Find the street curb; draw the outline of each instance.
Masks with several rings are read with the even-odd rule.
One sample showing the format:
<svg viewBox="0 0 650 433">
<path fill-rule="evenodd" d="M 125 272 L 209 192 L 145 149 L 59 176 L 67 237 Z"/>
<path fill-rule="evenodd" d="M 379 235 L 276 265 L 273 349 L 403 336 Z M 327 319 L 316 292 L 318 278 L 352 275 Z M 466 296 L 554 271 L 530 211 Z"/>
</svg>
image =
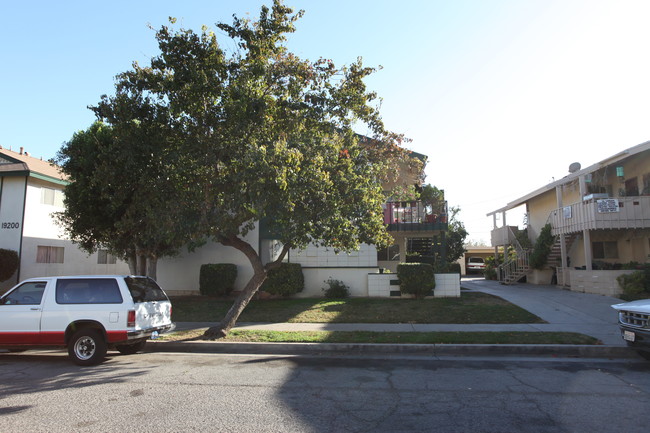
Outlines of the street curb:
<svg viewBox="0 0 650 433">
<path fill-rule="evenodd" d="M 635 351 L 625 346 L 587 345 L 510 345 L 458 344 L 382 344 L 360 343 L 259 343 L 237 342 L 192 341 L 174 342 L 155 341 L 148 344 L 143 351 L 151 353 L 199 353 L 277 355 L 321 355 L 326 354 L 355 355 L 393 355 L 450 356 L 538 356 L 592 358 L 638 358 Z"/>
</svg>

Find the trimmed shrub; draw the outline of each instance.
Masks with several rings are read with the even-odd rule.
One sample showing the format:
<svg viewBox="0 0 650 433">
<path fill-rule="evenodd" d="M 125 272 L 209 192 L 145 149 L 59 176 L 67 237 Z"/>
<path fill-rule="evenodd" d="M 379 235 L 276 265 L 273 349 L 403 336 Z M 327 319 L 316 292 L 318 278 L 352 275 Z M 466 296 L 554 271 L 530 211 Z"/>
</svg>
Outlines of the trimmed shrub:
<svg viewBox="0 0 650 433">
<path fill-rule="evenodd" d="M 397 272 L 398 278 L 400 282 L 400 291 L 405 294 L 411 294 L 420 299 L 432 294 L 432 292 L 435 287 L 434 267 L 429 264 L 423 263 L 403 263 L 398 265 Z"/>
<path fill-rule="evenodd" d="M 624 274 L 617 277 L 617 281 L 619 285 L 625 294 L 630 295 L 638 295 L 646 291 L 646 274 L 642 271 L 637 271 L 630 274 Z"/>
<path fill-rule="evenodd" d="M 302 291 L 304 288 L 304 278 L 301 265 L 297 263 L 282 263 L 279 267 L 271 269 L 268 272 L 267 278 L 260 289 L 273 295 L 285 296 L 290 296 Z"/>
<path fill-rule="evenodd" d="M 6 249 L 0 249 L 0 282 L 3 282 L 9 279 L 17 271 L 19 264 L 19 260 L 17 251 Z"/>
<path fill-rule="evenodd" d="M 232 292 L 237 275 L 237 266 L 234 264 L 203 264 L 200 269 L 200 292 L 202 295 L 219 296 L 227 296 Z"/>
<path fill-rule="evenodd" d="M 326 298 L 334 299 L 335 298 L 345 298 L 349 297 L 349 286 L 342 282 L 342 281 L 330 278 L 324 282 L 328 285 L 328 288 L 323 288 Z"/>
</svg>

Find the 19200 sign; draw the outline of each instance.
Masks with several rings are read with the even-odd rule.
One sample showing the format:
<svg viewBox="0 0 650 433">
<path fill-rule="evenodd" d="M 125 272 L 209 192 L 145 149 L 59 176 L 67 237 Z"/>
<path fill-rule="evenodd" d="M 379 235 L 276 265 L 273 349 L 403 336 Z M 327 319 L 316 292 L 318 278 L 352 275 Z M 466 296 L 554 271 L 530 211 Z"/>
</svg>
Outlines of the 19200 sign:
<svg viewBox="0 0 650 433">
<path fill-rule="evenodd" d="M 1 223 L 1 228 L 4 229 L 17 229 L 20 227 L 20 223 L 16 222 L 5 222 Z"/>
</svg>

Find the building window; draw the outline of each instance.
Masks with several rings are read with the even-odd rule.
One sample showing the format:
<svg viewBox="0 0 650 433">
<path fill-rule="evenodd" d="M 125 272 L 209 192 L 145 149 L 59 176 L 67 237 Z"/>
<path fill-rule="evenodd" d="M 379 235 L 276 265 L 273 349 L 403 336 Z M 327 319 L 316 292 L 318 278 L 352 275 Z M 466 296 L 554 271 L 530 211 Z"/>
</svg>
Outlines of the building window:
<svg viewBox="0 0 650 433">
<path fill-rule="evenodd" d="M 36 263 L 64 263 L 64 247 L 42 246 L 37 246 L 37 254 Z"/>
<path fill-rule="evenodd" d="M 377 250 L 377 261 L 400 261 L 400 250 L 399 245 L 393 245 L 386 248 L 381 249 Z"/>
<path fill-rule="evenodd" d="M 64 207 L 63 200 L 63 191 L 50 188 L 43 187 L 41 190 L 41 204 L 50 205 L 60 207 Z"/>
<path fill-rule="evenodd" d="M 116 257 L 108 253 L 108 252 L 109 251 L 100 249 L 99 251 L 98 249 L 98 258 L 97 263 L 100 264 L 116 264 Z"/>
<path fill-rule="evenodd" d="M 592 245 L 593 259 L 618 259 L 618 251 L 617 242 L 613 241 L 608 241 L 606 242 L 593 242 Z"/>
</svg>

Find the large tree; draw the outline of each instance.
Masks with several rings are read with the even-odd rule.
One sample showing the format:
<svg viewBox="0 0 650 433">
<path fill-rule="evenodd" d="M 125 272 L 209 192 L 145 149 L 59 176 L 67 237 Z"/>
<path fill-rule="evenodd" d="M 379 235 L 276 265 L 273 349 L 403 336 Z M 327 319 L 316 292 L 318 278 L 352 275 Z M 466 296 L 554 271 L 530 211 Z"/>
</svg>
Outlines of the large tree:
<svg viewBox="0 0 650 433">
<path fill-rule="evenodd" d="M 154 148 L 135 154 L 160 156 L 163 168 L 158 176 L 143 176 L 153 186 L 164 185 L 174 202 L 163 202 L 173 217 L 181 214 L 193 216 L 180 232 L 189 240 L 203 237 L 237 249 L 248 258 L 254 274 L 222 321 L 206 331 L 206 338 L 217 338 L 226 334 L 266 278 L 268 270 L 279 265 L 290 249 L 306 247 L 310 243 L 347 251 L 357 248 L 360 243 L 386 244 L 389 238 L 382 220 L 382 182 L 397 169 L 404 153 L 398 145 L 402 137 L 386 131 L 375 104 L 377 96 L 367 90 L 363 79 L 376 70 L 363 66 L 361 59 L 346 67 L 337 68 L 331 60 L 321 59 L 311 62 L 294 55 L 284 45 L 286 34 L 295 31 L 294 22 L 302 16 L 276 0 L 272 8 L 262 7 L 257 23 L 235 17 L 232 24 L 221 23 L 216 26 L 229 37 L 228 45 L 237 47 L 229 53 L 222 49 L 215 34 L 204 27 L 200 34 L 182 29 L 175 31 L 164 25 L 156 34 L 161 53 L 147 66 L 134 65 L 133 69 L 118 75 L 115 96 L 104 98 L 94 109 L 99 118 L 111 124 L 122 143 L 138 147 L 142 126 L 159 125 L 162 132 L 156 132 L 156 140 L 144 140 Z M 255 247 L 245 237 L 262 219 L 282 248 L 273 262 L 264 263 Z M 360 140 L 353 127 L 365 126 L 372 140 Z"/>
</svg>

